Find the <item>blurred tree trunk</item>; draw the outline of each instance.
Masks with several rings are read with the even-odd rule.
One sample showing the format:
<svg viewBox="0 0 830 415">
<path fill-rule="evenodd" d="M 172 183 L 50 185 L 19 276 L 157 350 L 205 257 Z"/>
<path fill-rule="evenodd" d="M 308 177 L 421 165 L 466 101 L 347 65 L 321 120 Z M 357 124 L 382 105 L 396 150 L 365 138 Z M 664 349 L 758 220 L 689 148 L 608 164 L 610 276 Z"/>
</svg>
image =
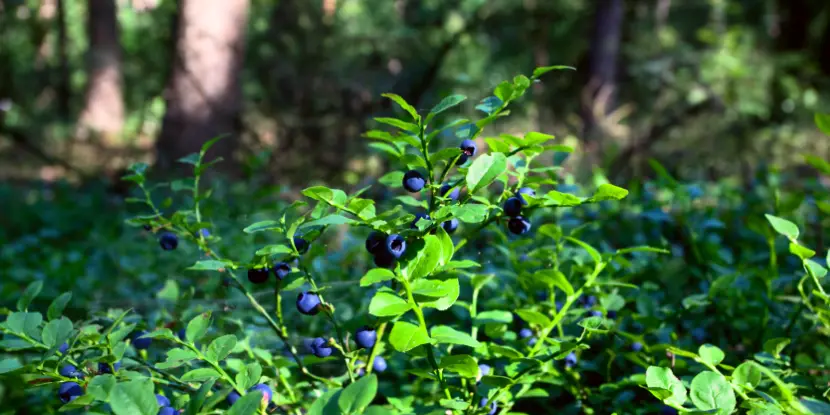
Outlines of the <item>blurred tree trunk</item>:
<svg viewBox="0 0 830 415">
<path fill-rule="evenodd" d="M 233 161 L 241 125 L 242 93 L 240 79 L 243 63 L 246 24 L 249 5 L 249 0 L 182 0 L 179 4 L 178 16 L 176 22 L 176 42 L 172 68 L 165 93 L 167 107 L 160 135 L 156 143 L 157 163 L 162 170 L 172 170 L 176 168 L 176 160 L 200 149 L 204 142 L 221 135 L 231 135 L 213 146 L 208 156 L 209 160 L 219 156 L 226 160 L 217 166 L 229 175 L 239 175 L 238 165 Z"/>
<path fill-rule="evenodd" d="M 601 150 L 601 143 L 600 136 L 602 132 L 599 125 L 604 117 L 615 109 L 616 101 L 617 76 L 619 59 L 623 19 L 623 0 L 597 0 L 594 21 L 594 26 L 589 54 L 589 71 L 588 82 L 583 92 L 582 105 L 582 116 L 584 124 L 583 139 L 585 143 L 586 154 L 590 158 Z"/>
<path fill-rule="evenodd" d="M 124 110 L 121 63 L 122 56 L 117 15 L 117 8 L 115 0 L 89 0 L 87 29 L 89 42 L 88 57 L 88 73 L 89 77 L 84 106 L 80 118 L 80 124 L 84 131 L 101 136 L 105 143 L 113 144 L 117 142 L 124 123 Z"/>
<path fill-rule="evenodd" d="M 825 75 L 830 76 L 830 18 L 826 22 L 823 35 L 819 45 L 819 63 L 822 71 Z M 830 4 L 825 4 L 825 15 L 830 17 L 830 8 Z"/>
</svg>

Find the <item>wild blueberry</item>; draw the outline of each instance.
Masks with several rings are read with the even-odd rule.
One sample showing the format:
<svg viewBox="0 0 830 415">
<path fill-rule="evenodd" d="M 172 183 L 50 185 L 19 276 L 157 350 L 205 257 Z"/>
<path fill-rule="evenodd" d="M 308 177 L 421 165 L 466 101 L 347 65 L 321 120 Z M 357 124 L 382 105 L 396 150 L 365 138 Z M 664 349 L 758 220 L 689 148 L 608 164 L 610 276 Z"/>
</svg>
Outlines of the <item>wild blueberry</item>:
<svg viewBox="0 0 830 415">
<path fill-rule="evenodd" d="M 706 334 L 705 329 L 699 327 L 692 330 L 691 334 L 693 338 L 696 342 L 702 342 L 706 339 Z"/>
<path fill-rule="evenodd" d="M 79 379 L 83 377 L 83 373 L 78 370 L 74 365 L 66 364 L 59 369 L 59 373 L 61 376 Z"/>
<path fill-rule="evenodd" d="M 302 254 L 306 252 L 309 248 L 310 245 L 308 241 L 307 241 L 301 237 L 295 235 L 293 239 L 294 245 L 299 253 Z"/>
<path fill-rule="evenodd" d="M 602 311 L 598 310 L 591 310 L 587 313 L 588 317 L 602 317 L 603 315 Z"/>
<path fill-rule="evenodd" d="M 606 315 L 609 319 L 615 319 L 617 316 L 617 311 L 615 310 L 609 310 Z"/>
<path fill-rule="evenodd" d="M 597 304 L 597 297 L 593 295 L 582 295 L 579 300 L 585 309 L 586 308 L 590 308 Z"/>
<path fill-rule="evenodd" d="M 168 406 L 163 406 L 165 407 L 161 407 L 157 415 L 173 415 L 177 414 L 177 410 L 175 408 Z"/>
<path fill-rule="evenodd" d="M 60 399 L 63 403 L 67 403 L 81 396 L 84 392 L 82 388 L 78 383 L 72 382 L 64 382 L 59 387 L 58 394 Z"/>
<path fill-rule="evenodd" d="M 358 368 L 355 372 L 358 377 L 365 375 L 365 364 L 366 363 L 361 360 L 357 360 L 354 365 Z"/>
<path fill-rule="evenodd" d="M 162 407 L 170 406 L 171 404 L 170 400 L 166 397 L 162 395 L 158 394 L 156 394 L 156 399 L 159 406 Z"/>
<path fill-rule="evenodd" d="M 159 240 L 160 245 L 163 250 L 176 250 L 178 243 L 178 237 L 174 234 L 170 232 L 165 232 L 160 235 Z"/>
<path fill-rule="evenodd" d="M 460 193 L 460 188 L 458 187 L 451 188 L 450 184 L 445 184 L 441 186 L 439 192 L 439 196 L 446 197 L 453 201 L 457 201 Z"/>
<path fill-rule="evenodd" d="M 231 391 L 226 398 L 227 403 L 232 406 L 235 402 L 241 398 L 240 394 L 239 393 L 235 391 Z"/>
<path fill-rule="evenodd" d="M 505 202 L 503 208 L 504 211 L 507 216 L 512 217 L 519 216 L 521 212 L 522 203 L 520 199 L 516 197 L 509 197 Z"/>
<path fill-rule="evenodd" d="M 309 354 L 314 354 L 314 349 L 312 345 L 316 339 L 314 338 L 308 338 L 303 340 L 303 344 L 305 351 Z"/>
<path fill-rule="evenodd" d="M 256 284 L 260 284 L 266 282 L 269 276 L 269 269 L 265 267 L 260 268 L 253 268 L 248 270 L 247 273 L 248 280 L 252 283 Z"/>
<path fill-rule="evenodd" d="M 631 344 L 631 350 L 635 352 L 638 352 L 642 350 L 643 348 L 643 344 L 640 342 L 635 342 Z"/>
<path fill-rule="evenodd" d="M 576 365 L 578 360 L 576 355 L 574 352 L 570 352 L 565 358 L 565 366 L 566 368 L 570 368 Z"/>
<path fill-rule="evenodd" d="M 517 235 L 521 235 L 528 232 L 531 228 L 531 224 L 528 220 L 521 216 L 516 216 L 509 219 L 508 224 L 508 228 L 510 232 Z"/>
<path fill-rule="evenodd" d="M 387 368 L 387 363 L 385 359 L 381 356 L 376 356 L 373 362 L 373 370 L 379 373 L 384 372 Z"/>
<path fill-rule="evenodd" d="M 68 351 L 69 347 L 68 343 L 64 342 L 58 349 L 58 351 L 62 354 L 66 354 Z"/>
<path fill-rule="evenodd" d="M 476 144 L 473 140 L 467 139 L 463 140 L 459 147 L 462 151 L 465 156 L 472 157 L 476 155 L 477 149 Z"/>
<path fill-rule="evenodd" d="M 333 349 L 324 338 L 318 337 L 313 340 L 311 347 L 315 356 L 321 358 L 328 357 L 333 353 Z"/>
<path fill-rule="evenodd" d="M 205 228 L 203 228 L 199 231 L 202 237 L 207 238 L 211 235 L 209 230 Z"/>
<path fill-rule="evenodd" d="M 355 341 L 359 348 L 364 348 L 368 349 L 372 348 L 375 344 L 377 339 L 377 332 L 372 328 L 367 326 L 363 326 L 356 331 L 355 336 Z"/>
<path fill-rule="evenodd" d="M 415 170 L 410 170 L 404 174 L 402 183 L 404 188 L 408 191 L 413 193 L 418 192 L 422 190 L 426 183 L 424 178 L 421 173 Z"/>
<path fill-rule="evenodd" d="M 144 224 L 143 227 L 144 230 L 146 231 L 150 231 L 152 230 L 152 226 L 148 224 Z"/>
<path fill-rule="evenodd" d="M 560 302 L 556 301 L 555 303 L 556 311 L 559 312 L 561 310 L 562 306 L 562 304 Z"/>
<path fill-rule="evenodd" d="M 272 269 L 274 273 L 279 280 L 283 280 L 291 271 L 291 266 L 287 263 L 283 262 L 279 262 L 273 265 Z"/>
<path fill-rule="evenodd" d="M 365 245 L 367 251 L 372 254 L 376 254 L 384 245 L 385 240 L 387 236 L 383 233 L 378 231 L 372 231 L 366 240 Z"/>
<path fill-rule="evenodd" d="M 148 333 L 145 331 L 136 331 L 132 337 L 132 344 L 135 348 L 140 350 L 149 348 L 153 339 L 149 337 L 143 337 Z"/>
<path fill-rule="evenodd" d="M 491 401 L 493 402 L 489 402 L 489 409 L 488 415 L 493 415 L 496 413 L 497 409 L 497 405 L 495 401 Z M 485 397 L 480 400 L 479 406 L 483 408 L 488 406 L 488 399 Z"/>
<path fill-rule="evenodd" d="M 523 195 L 528 195 L 532 197 L 535 197 L 536 195 L 535 191 L 531 188 L 527 187 L 522 187 L 524 188 L 519 189 L 516 195 L 522 204 L 523 205 L 527 205 L 527 201 L 526 199 L 521 196 Z"/>
<path fill-rule="evenodd" d="M 491 367 L 488 365 L 483 363 L 478 365 L 479 371 L 479 372 L 481 375 L 482 376 L 488 376 L 491 371 Z"/>
<path fill-rule="evenodd" d="M 263 392 L 262 405 L 266 405 L 271 401 L 273 394 L 271 389 L 268 385 L 260 383 L 254 386 L 248 392 L 258 391 L 256 390 Z"/>
<path fill-rule="evenodd" d="M 444 222 L 443 221 L 442 226 L 447 233 L 450 234 L 454 233 L 457 229 L 459 224 L 459 222 L 457 218 L 453 218 Z"/>
<path fill-rule="evenodd" d="M 524 328 L 520 330 L 519 335 L 520 338 L 525 339 L 531 337 L 533 334 L 532 330 L 531 330 L 527 328 Z"/>
<path fill-rule="evenodd" d="M 535 337 L 531 337 L 528 341 L 528 345 L 531 346 L 535 346 L 535 345 L 538 341 L 539 340 Z"/>
<path fill-rule="evenodd" d="M 319 297 L 316 293 L 310 292 L 302 292 L 298 294 L 296 305 L 299 312 L 306 315 L 315 315 L 319 313 L 321 306 L 321 302 Z"/>
<path fill-rule="evenodd" d="M 114 369 L 115 373 L 116 372 L 120 369 L 121 365 L 120 362 L 116 362 L 111 364 L 111 368 L 109 364 L 101 362 L 103 363 L 99 363 L 98 368 L 98 372 L 102 374 L 112 374 Z"/>
<path fill-rule="evenodd" d="M 185 341 L 186 341 L 186 330 L 184 327 L 177 332 L 177 336 L 180 340 Z"/>
<path fill-rule="evenodd" d="M 388 236 L 385 242 L 386 250 L 390 254 L 396 259 L 400 258 L 404 253 L 406 249 L 406 241 L 401 235 L 397 234 L 393 234 Z"/>
<path fill-rule="evenodd" d="M 393 268 L 396 262 L 396 258 L 384 249 L 377 253 L 374 257 L 374 263 L 377 267 L 382 268 Z"/>
<path fill-rule="evenodd" d="M 410 226 L 413 229 L 417 229 L 417 224 L 420 219 L 431 220 L 430 216 L 427 214 L 421 213 L 417 213 L 419 214 L 416 214 L 414 219 Z"/>
<path fill-rule="evenodd" d="M 666 405 L 663 405 L 660 411 L 660 415 L 678 415 L 678 411 L 676 409 Z"/>
</svg>

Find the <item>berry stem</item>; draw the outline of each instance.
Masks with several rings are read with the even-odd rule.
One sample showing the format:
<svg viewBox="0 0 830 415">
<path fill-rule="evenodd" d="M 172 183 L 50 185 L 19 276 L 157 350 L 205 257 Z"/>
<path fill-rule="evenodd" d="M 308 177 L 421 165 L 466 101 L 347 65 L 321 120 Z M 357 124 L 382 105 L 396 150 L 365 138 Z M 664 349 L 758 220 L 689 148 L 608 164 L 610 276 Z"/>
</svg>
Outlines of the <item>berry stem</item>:
<svg viewBox="0 0 830 415">
<path fill-rule="evenodd" d="M 374 364 L 374 360 L 376 357 L 380 348 L 380 344 L 382 341 L 383 337 L 387 324 L 388 323 L 382 323 L 377 329 L 377 339 L 374 345 L 371 350 L 368 360 L 366 371 L 367 375 L 371 374 L 373 369 Z"/>
<path fill-rule="evenodd" d="M 402 278 L 401 280 L 407 295 L 408 302 L 411 304 L 419 322 L 419 326 L 424 330 L 425 334 L 429 337 L 429 331 L 424 316 L 423 311 L 420 306 L 415 300 L 408 279 Z M 426 348 L 428 360 L 438 378 L 447 399 L 453 399 L 445 379 L 442 371 L 438 366 L 434 353 L 433 346 L 427 343 Z"/>
</svg>

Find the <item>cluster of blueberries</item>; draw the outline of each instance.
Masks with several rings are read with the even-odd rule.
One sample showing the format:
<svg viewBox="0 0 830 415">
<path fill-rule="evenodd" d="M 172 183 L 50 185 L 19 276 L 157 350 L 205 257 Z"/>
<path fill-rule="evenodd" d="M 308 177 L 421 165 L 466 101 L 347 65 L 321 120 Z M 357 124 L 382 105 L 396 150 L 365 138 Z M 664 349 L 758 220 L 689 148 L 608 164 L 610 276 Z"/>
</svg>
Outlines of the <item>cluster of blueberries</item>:
<svg viewBox="0 0 830 415">
<path fill-rule="evenodd" d="M 283 280 L 291 271 L 291 265 L 286 262 L 277 262 L 270 267 L 252 268 L 247 271 L 247 277 L 250 282 L 256 284 L 266 283 L 272 271 L 278 280 Z M 303 253 L 307 251 L 310 245 L 306 240 L 296 235 L 293 239 L 294 244 L 299 253 Z"/>
<path fill-rule="evenodd" d="M 531 224 L 529 220 L 523 216 L 521 214 L 522 207 L 527 205 L 527 202 L 522 195 L 528 195 L 535 198 L 535 191 L 531 188 L 525 187 L 520 189 L 519 189 L 515 196 L 508 198 L 505 202 L 503 206 L 504 213 L 509 217 L 508 224 L 508 231 L 517 235 L 521 235 L 528 232 L 531 228 Z"/>
<path fill-rule="evenodd" d="M 58 397 L 64 404 L 72 401 L 84 394 L 84 389 L 76 382 L 68 381 L 60 384 L 58 391 Z M 84 373 L 72 364 L 67 364 L 59 368 L 58 372 L 62 377 L 76 379 L 84 379 Z M 103 362 L 98 364 L 98 374 L 111 374 L 115 371 L 119 370 L 121 365 L 120 362 L 116 362 L 111 365 Z M 62 354 L 66 355 L 70 347 L 66 342 L 59 347 L 58 351 Z"/>
<path fill-rule="evenodd" d="M 310 339 L 305 339 L 304 344 L 307 351 L 317 357 L 322 358 L 331 356 L 333 352 L 333 347 L 327 340 L 321 337 Z M 355 332 L 355 342 L 359 348 L 365 349 L 369 349 L 373 348 L 377 341 L 377 333 L 375 329 L 364 325 Z M 386 370 L 387 366 L 386 360 L 381 356 L 376 356 L 373 362 L 373 369 L 377 372 L 382 372 Z M 357 374 L 361 375 L 365 372 L 361 366 L 365 366 L 365 362 L 359 360 L 356 362 L 359 369 Z"/>
</svg>

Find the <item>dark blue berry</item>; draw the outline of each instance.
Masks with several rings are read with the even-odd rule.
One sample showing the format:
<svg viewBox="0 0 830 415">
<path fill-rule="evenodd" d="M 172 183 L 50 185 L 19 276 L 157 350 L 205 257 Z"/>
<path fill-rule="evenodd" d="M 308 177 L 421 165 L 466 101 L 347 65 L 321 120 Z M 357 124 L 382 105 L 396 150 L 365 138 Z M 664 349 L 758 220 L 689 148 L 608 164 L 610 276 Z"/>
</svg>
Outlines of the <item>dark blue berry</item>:
<svg viewBox="0 0 830 415">
<path fill-rule="evenodd" d="M 148 333 L 145 331 L 138 331 L 133 334 L 132 339 L 132 344 L 135 348 L 140 350 L 149 348 L 152 342 L 152 338 L 148 337 L 143 337 Z"/>
<path fill-rule="evenodd" d="M 431 220 L 430 216 L 427 214 L 421 213 L 415 214 L 415 217 L 410 226 L 413 229 L 417 229 L 417 224 L 419 220 L 423 219 L 427 220 Z"/>
<path fill-rule="evenodd" d="M 207 238 L 211 235 L 209 230 L 205 228 L 203 228 L 199 231 L 202 237 Z"/>
<path fill-rule="evenodd" d="M 311 345 L 312 351 L 315 356 L 321 358 L 328 357 L 333 353 L 333 349 L 324 338 L 319 337 L 314 339 Z"/>
<path fill-rule="evenodd" d="M 144 224 L 143 227 L 144 230 L 146 231 L 150 231 L 152 230 L 152 226 L 148 224 Z"/>
<path fill-rule="evenodd" d="M 583 306 L 585 308 L 590 308 L 597 304 L 597 297 L 593 295 L 584 295 L 582 296 L 581 296 L 579 301 Z"/>
<path fill-rule="evenodd" d="M 617 311 L 615 310 L 609 310 L 607 313 L 607 317 L 610 319 L 615 319 L 617 316 Z"/>
<path fill-rule="evenodd" d="M 586 314 L 590 317 L 602 317 L 603 315 L 602 311 L 598 310 L 591 310 Z"/>
<path fill-rule="evenodd" d="M 175 250 L 178 245 L 178 237 L 174 234 L 170 232 L 165 232 L 160 235 L 159 239 L 159 243 L 163 250 Z"/>
<path fill-rule="evenodd" d="M 694 340 L 699 343 L 704 341 L 706 337 L 706 333 L 704 329 L 699 327 L 692 330 L 691 334 Z"/>
<path fill-rule="evenodd" d="M 171 404 L 170 400 L 166 397 L 162 395 L 158 394 L 156 394 L 156 399 L 159 406 L 162 407 L 170 406 Z"/>
<path fill-rule="evenodd" d="M 297 301 L 296 305 L 299 312 L 306 315 L 314 315 L 318 314 L 321 308 L 321 302 L 319 297 L 316 293 L 310 292 L 302 292 L 298 294 Z"/>
<path fill-rule="evenodd" d="M 515 197 L 509 197 L 505 202 L 503 207 L 505 215 L 512 217 L 519 216 L 521 213 L 522 202 L 519 198 Z"/>
<path fill-rule="evenodd" d="M 463 140 L 459 147 L 462 151 L 465 156 L 472 157 L 476 155 L 477 149 L 476 143 L 473 140 L 467 139 Z"/>
<path fill-rule="evenodd" d="M 271 401 L 273 394 L 271 389 L 268 385 L 260 383 L 254 386 L 248 391 L 250 392 L 257 391 L 261 391 L 263 395 L 262 401 L 263 405 L 267 405 Z"/>
<path fill-rule="evenodd" d="M 406 241 L 401 235 L 397 234 L 393 234 L 388 236 L 385 242 L 386 249 L 388 253 L 394 257 L 395 259 L 399 259 L 404 253 L 406 249 Z"/>
<path fill-rule="evenodd" d="M 509 219 L 508 224 L 508 230 L 512 233 L 517 235 L 521 235 L 527 233 L 531 228 L 531 223 L 525 218 L 521 216 L 517 216 Z"/>
<path fill-rule="evenodd" d="M 68 343 L 64 342 L 66 343 L 61 344 L 61 345 L 58 349 L 58 351 L 62 354 L 67 354 L 69 347 Z"/>
<path fill-rule="evenodd" d="M 531 330 L 527 328 L 524 328 L 520 330 L 519 335 L 520 338 L 525 339 L 531 337 L 533 334 L 532 330 Z"/>
<path fill-rule="evenodd" d="M 265 283 L 268 279 L 270 272 L 268 268 L 262 267 L 264 268 L 253 268 L 248 270 L 247 273 L 248 280 L 252 283 L 257 284 Z"/>
<path fill-rule="evenodd" d="M 306 353 L 310 354 L 314 354 L 314 349 L 312 346 L 315 340 L 315 338 L 308 338 L 303 340 L 303 345 L 306 352 Z"/>
<path fill-rule="evenodd" d="M 457 187 L 451 188 L 450 184 L 445 184 L 441 186 L 439 192 L 439 196 L 446 197 L 453 201 L 457 201 L 460 193 L 460 188 Z"/>
<path fill-rule="evenodd" d="M 274 273 L 279 280 L 283 280 L 291 271 L 291 266 L 287 263 L 283 262 L 279 262 L 273 265 L 272 269 Z"/>
<path fill-rule="evenodd" d="M 426 183 L 424 178 L 421 173 L 415 170 L 410 170 L 404 174 L 403 180 L 402 184 L 405 189 L 410 192 L 417 192 L 421 191 L 424 187 Z"/>
<path fill-rule="evenodd" d="M 361 360 L 357 360 L 354 365 L 358 368 L 355 372 L 358 377 L 365 375 L 365 364 L 366 363 Z"/>
<path fill-rule="evenodd" d="M 678 411 L 676 409 L 666 405 L 663 405 L 660 411 L 660 415 L 678 415 Z"/>
<path fill-rule="evenodd" d="M 488 376 L 491 371 L 491 367 L 488 365 L 483 363 L 478 365 L 479 371 L 482 377 L 483 376 Z"/>
<path fill-rule="evenodd" d="M 83 373 L 74 366 L 69 364 L 66 364 L 59 369 L 59 373 L 61 376 L 79 379 L 83 378 Z"/>
<path fill-rule="evenodd" d="M 523 205 L 527 205 L 527 200 L 521 195 L 528 195 L 532 197 L 535 197 L 536 195 L 535 191 L 531 188 L 527 187 L 522 187 L 524 188 L 519 189 L 516 196 L 520 200 Z"/>
<path fill-rule="evenodd" d="M 457 218 L 453 218 L 444 222 L 443 221 L 442 226 L 447 233 L 450 234 L 454 233 L 457 229 L 459 225 L 459 222 Z"/>
<path fill-rule="evenodd" d="M 58 394 L 60 399 L 63 403 L 67 403 L 81 396 L 84 392 L 82 387 L 78 383 L 72 382 L 64 382 L 59 387 Z"/>
<path fill-rule="evenodd" d="M 121 365 L 120 362 L 116 362 L 112 364 L 112 369 L 109 364 L 105 363 L 99 363 L 98 368 L 98 372 L 102 373 L 103 374 L 109 374 L 113 373 L 113 368 L 116 372 L 120 369 Z"/>
<path fill-rule="evenodd" d="M 367 251 L 372 254 L 376 254 L 383 246 L 387 236 L 383 233 L 378 231 L 372 231 L 369 235 L 366 240 L 365 245 Z"/>
<path fill-rule="evenodd" d="M 643 344 L 640 342 L 635 342 L 631 344 L 631 350 L 635 352 L 638 352 L 642 350 L 643 348 Z"/>
<path fill-rule="evenodd" d="M 173 415 L 177 414 L 177 412 L 175 408 L 168 406 L 163 406 L 165 407 L 161 407 L 157 415 Z"/>
<path fill-rule="evenodd" d="M 559 312 L 561 310 L 562 306 L 562 304 L 560 302 L 556 301 L 555 303 L 556 311 Z"/>
<path fill-rule="evenodd" d="M 528 345 L 531 346 L 535 346 L 535 345 L 538 341 L 539 340 L 535 337 L 531 337 L 528 341 Z"/>
<path fill-rule="evenodd" d="M 374 371 L 379 373 L 384 372 L 387 368 L 387 363 L 385 359 L 381 356 L 376 356 L 373 363 L 373 369 Z"/>
<path fill-rule="evenodd" d="M 241 397 L 239 393 L 235 391 L 231 391 L 226 398 L 227 403 L 232 406 L 235 402 L 239 400 Z"/>
<path fill-rule="evenodd" d="M 308 241 L 307 241 L 301 237 L 297 236 L 294 236 L 293 241 L 294 245 L 299 253 L 302 254 L 306 252 L 309 248 L 310 245 Z"/>
<path fill-rule="evenodd" d="M 493 415 L 496 413 L 497 409 L 497 403 L 494 401 L 490 402 L 489 403 L 489 410 L 488 415 Z M 488 406 L 488 399 L 485 397 L 480 400 L 479 406 L 483 408 Z"/>
<path fill-rule="evenodd" d="M 565 364 L 566 368 L 570 368 L 576 365 L 578 361 L 578 359 L 575 353 L 574 352 L 570 352 L 565 358 Z"/>
<path fill-rule="evenodd" d="M 377 339 L 377 332 L 372 328 L 367 326 L 363 326 L 356 331 L 355 336 L 355 341 L 359 348 L 364 348 L 368 349 L 372 348 L 375 344 Z"/>
<path fill-rule="evenodd" d="M 396 258 L 384 249 L 377 253 L 374 257 L 374 263 L 377 267 L 381 268 L 385 268 L 389 269 L 394 267 L 396 262 Z"/>
<path fill-rule="evenodd" d="M 186 330 L 184 327 L 177 332 L 177 336 L 180 340 L 185 341 L 186 341 Z"/>
</svg>

